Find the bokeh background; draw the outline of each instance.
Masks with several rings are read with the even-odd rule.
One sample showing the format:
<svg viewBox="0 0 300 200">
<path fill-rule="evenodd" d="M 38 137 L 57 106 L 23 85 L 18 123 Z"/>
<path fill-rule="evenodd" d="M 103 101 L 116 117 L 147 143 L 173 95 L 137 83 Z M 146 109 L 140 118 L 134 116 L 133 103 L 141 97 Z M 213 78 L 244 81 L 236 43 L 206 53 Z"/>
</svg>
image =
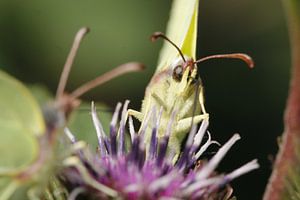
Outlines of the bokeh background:
<svg viewBox="0 0 300 200">
<path fill-rule="evenodd" d="M 280 0 L 245 0 L 241 1 L 231 0 L 206 0 L 200 2 L 198 45 L 198 57 L 220 53 L 243 52 L 250 54 L 257 64 L 253 70 L 248 69 L 245 64 L 239 61 L 217 60 L 201 64 L 201 72 L 205 89 L 207 110 L 210 114 L 210 128 L 213 138 L 223 143 L 236 132 L 241 134 L 242 140 L 237 143 L 228 154 L 220 166 L 218 171 L 229 171 L 254 158 L 258 158 L 261 168 L 236 180 L 232 184 L 239 199 L 261 199 L 266 183 L 271 171 L 272 160 L 277 150 L 277 139 L 282 133 L 282 118 L 287 94 L 290 64 L 290 55 L 286 25 Z M 118 101 L 131 100 L 131 108 L 139 109 L 145 88 L 155 69 L 157 58 L 162 42 L 151 43 L 149 37 L 153 31 L 164 31 L 168 19 L 171 1 L 154 0 L 150 1 L 130 0 L 117 1 L 113 0 L 47 0 L 43 1 L 35 0 L 22 1 L 18 0 L 0 0 L 0 67 L 23 81 L 27 83 L 38 83 L 44 86 L 54 93 L 58 82 L 59 76 L 75 34 L 80 27 L 85 26 L 91 27 L 91 31 L 82 43 L 68 82 L 68 90 L 71 91 L 84 82 L 91 79 L 120 64 L 130 61 L 139 61 L 144 63 L 147 67 L 145 71 L 138 73 L 124 75 L 88 93 L 82 98 L 88 101 L 93 100 L 102 101 L 111 106 L 115 105 Z"/>
</svg>

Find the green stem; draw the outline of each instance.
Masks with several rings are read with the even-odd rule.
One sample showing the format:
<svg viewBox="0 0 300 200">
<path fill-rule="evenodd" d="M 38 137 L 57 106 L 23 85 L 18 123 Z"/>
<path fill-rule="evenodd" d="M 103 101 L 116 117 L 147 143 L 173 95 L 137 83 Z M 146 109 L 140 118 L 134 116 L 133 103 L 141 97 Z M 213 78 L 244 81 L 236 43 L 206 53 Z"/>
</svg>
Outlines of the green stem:
<svg viewBox="0 0 300 200">
<path fill-rule="evenodd" d="M 282 137 L 282 143 L 280 146 L 279 152 L 277 155 L 273 171 L 265 192 L 264 200 L 276 200 L 288 198 L 289 199 L 290 197 L 284 195 L 289 195 L 288 181 L 293 179 L 292 175 L 299 176 L 300 160 L 300 111 L 300 0 L 282 0 L 286 14 L 289 32 L 292 61 L 291 77 L 289 93 L 284 118 L 284 131 Z"/>
</svg>

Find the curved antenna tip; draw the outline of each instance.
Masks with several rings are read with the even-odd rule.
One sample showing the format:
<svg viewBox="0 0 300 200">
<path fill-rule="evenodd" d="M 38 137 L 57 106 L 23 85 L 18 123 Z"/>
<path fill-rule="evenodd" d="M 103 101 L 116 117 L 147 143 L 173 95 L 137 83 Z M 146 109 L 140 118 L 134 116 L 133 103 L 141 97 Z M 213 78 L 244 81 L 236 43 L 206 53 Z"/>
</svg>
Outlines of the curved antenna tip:
<svg viewBox="0 0 300 200">
<path fill-rule="evenodd" d="M 180 48 L 172 41 L 163 33 L 161 32 L 154 32 L 151 36 L 151 41 L 153 42 L 157 40 L 158 38 L 162 38 L 168 42 L 174 47 L 175 47 L 185 63 L 186 61 L 186 60 Z"/>
<path fill-rule="evenodd" d="M 254 62 L 252 58 L 248 55 L 243 53 L 232 53 L 230 54 L 220 54 L 208 56 L 195 61 L 194 64 L 203 62 L 208 60 L 215 59 L 226 58 L 235 59 L 239 59 L 243 61 L 247 64 L 249 68 L 254 68 Z"/>
<path fill-rule="evenodd" d="M 255 64 L 253 60 L 249 55 L 245 54 L 243 54 L 245 57 L 245 59 L 242 59 L 248 64 L 249 68 L 252 68 L 250 69 L 254 68 Z"/>
<path fill-rule="evenodd" d="M 161 32 L 154 32 L 151 36 L 150 38 L 152 42 L 155 42 L 159 37 L 166 36 Z"/>
</svg>

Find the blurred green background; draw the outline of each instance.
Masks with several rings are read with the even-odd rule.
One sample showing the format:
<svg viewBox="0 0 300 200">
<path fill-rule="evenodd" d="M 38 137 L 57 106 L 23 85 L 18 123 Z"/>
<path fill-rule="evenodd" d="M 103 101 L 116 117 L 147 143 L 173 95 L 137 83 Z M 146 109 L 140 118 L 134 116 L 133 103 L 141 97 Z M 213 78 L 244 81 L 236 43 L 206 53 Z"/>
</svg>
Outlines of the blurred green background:
<svg viewBox="0 0 300 200">
<path fill-rule="evenodd" d="M 220 166 L 219 171 L 229 171 L 254 158 L 258 158 L 261 165 L 260 169 L 236 180 L 232 184 L 239 199 L 260 199 L 263 193 L 269 175 L 271 171 L 272 160 L 277 150 L 277 138 L 282 132 L 282 119 L 287 93 L 290 64 L 288 38 L 283 11 L 279 0 L 245 0 L 241 1 L 231 0 L 208 0 L 200 2 L 198 45 L 198 57 L 212 54 L 223 53 L 242 52 L 250 54 L 255 61 L 256 65 L 254 69 L 250 71 L 241 61 L 217 60 L 203 63 L 200 68 L 205 89 L 207 110 L 210 114 L 210 128 L 213 138 L 223 143 L 236 132 L 241 133 L 242 139 L 232 149 Z M 120 64 L 130 61 L 139 61 L 145 63 L 148 69 L 139 73 L 124 75 L 90 92 L 83 98 L 87 100 L 101 100 L 114 107 L 117 101 L 131 100 L 131 108 L 139 109 L 145 88 L 155 69 L 161 42 L 151 43 L 149 37 L 153 31 L 165 31 L 171 4 L 170 0 L 166 1 L 154 0 L 150 1 L 130 0 L 117 1 L 113 0 L 47 0 L 43 1 L 33 0 L 26 1 L 16 0 L 0 0 L 0 67 L 20 79 L 28 83 L 39 83 L 46 86 L 54 93 L 58 82 L 59 76 L 75 34 L 80 27 L 85 26 L 91 27 L 91 31 L 84 40 L 75 61 L 68 84 L 68 90 L 71 91 L 84 82 L 89 80 Z"/>
</svg>

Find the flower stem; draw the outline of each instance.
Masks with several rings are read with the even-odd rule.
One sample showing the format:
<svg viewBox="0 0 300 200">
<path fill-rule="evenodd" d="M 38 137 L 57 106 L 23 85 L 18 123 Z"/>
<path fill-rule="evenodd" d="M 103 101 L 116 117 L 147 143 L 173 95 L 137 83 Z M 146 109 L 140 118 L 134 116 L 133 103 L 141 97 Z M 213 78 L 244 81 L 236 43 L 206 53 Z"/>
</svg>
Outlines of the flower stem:
<svg viewBox="0 0 300 200">
<path fill-rule="evenodd" d="M 289 92 L 284 117 L 284 131 L 282 137 L 282 142 L 279 148 L 279 152 L 277 155 L 273 171 L 264 195 L 264 200 L 274 200 L 288 198 L 292 196 L 290 189 L 291 184 L 291 180 L 296 179 L 292 176 L 299 176 L 300 152 L 300 0 L 282 0 L 287 18 L 289 33 L 292 61 L 291 76 Z M 300 188 L 294 189 L 295 194 Z"/>
</svg>

